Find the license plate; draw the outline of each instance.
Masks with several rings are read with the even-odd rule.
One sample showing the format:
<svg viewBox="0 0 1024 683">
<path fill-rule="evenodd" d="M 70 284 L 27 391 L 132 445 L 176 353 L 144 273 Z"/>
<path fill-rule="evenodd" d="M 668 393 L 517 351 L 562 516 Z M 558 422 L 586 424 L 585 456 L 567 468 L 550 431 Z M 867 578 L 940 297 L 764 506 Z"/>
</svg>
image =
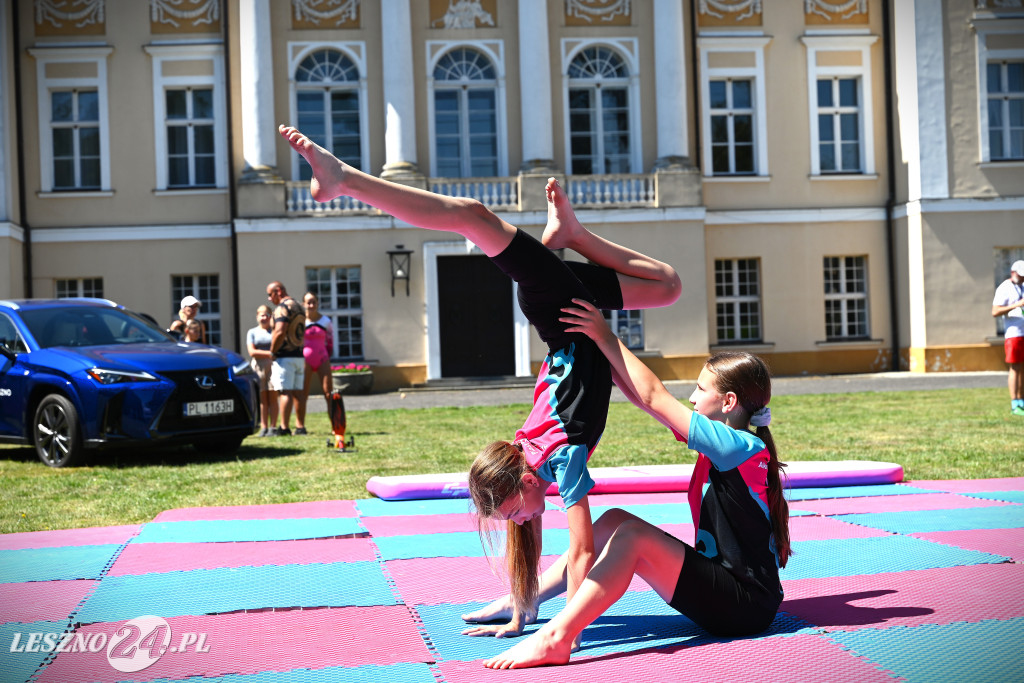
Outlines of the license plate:
<svg viewBox="0 0 1024 683">
<path fill-rule="evenodd" d="M 189 417 L 198 417 L 224 414 L 233 412 L 234 408 L 234 403 L 232 399 L 211 401 L 199 402 L 189 402 L 184 405 L 184 416 Z"/>
</svg>

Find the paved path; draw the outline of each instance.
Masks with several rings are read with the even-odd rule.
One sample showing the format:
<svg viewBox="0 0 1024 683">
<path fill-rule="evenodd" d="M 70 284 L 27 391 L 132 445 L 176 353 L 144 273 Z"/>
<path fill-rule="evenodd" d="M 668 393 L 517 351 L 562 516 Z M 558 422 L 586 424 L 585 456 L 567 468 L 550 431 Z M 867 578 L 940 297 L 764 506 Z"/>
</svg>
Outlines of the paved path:
<svg viewBox="0 0 1024 683">
<path fill-rule="evenodd" d="M 978 372 L 920 373 L 897 372 L 890 373 L 772 378 L 774 395 L 789 395 L 843 393 L 874 391 L 914 391 L 959 388 L 1005 388 L 1007 380 L 1006 372 Z M 410 409 L 453 406 L 490 406 L 532 402 L 532 387 L 511 388 L 467 388 L 455 390 L 422 390 L 407 392 L 396 392 L 358 396 L 345 396 L 346 411 L 405 408 Z M 694 381 L 666 381 L 666 385 L 677 398 L 686 399 L 694 389 Z M 313 412 L 325 412 L 325 403 L 322 397 L 310 397 L 308 411 Z M 612 401 L 621 402 L 626 398 L 615 388 L 612 395 Z"/>
</svg>

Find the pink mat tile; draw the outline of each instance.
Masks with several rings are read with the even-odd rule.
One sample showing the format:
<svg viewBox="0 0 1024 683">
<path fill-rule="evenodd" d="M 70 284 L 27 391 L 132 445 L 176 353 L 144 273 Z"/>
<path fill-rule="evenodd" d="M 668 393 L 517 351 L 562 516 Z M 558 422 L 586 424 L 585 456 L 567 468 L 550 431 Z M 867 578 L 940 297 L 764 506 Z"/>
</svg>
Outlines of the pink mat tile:
<svg viewBox="0 0 1024 683">
<path fill-rule="evenodd" d="M 864 538 L 891 535 L 883 530 L 865 527 L 825 517 L 811 516 L 790 517 L 789 528 L 791 541 Z"/>
<path fill-rule="evenodd" d="M 129 525 L 125 526 L 97 527 L 49 531 L 24 532 L 0 535 L 0 549 L 17 549 L 48 548 L 70 546 L 115 544 L 119 545 L 127 541 L 138 533 L 142 525 Z"/>
<path fill-rule="evenodd" d="M 508 594 L 508 585 L 499 558 L 495 572 L 484 557 L 467 557 L 445 558 L 441 557 L 386 561 L 386 566 L 403 601 L 410 605 L 429 605 L 489 601 Z M 649 585 L 635 576 L 628 590 L 650 590 Z M 559 556 L 545 556 L 541 558 L 541 571 L 551 565 Z"/>
<path fill-rule="evenodd" d="M 348 538 L 254 542 L 216 543 L 146 543 L 128 544 L 109 571 L 108 576 L 115 576 L 229 567 L 369 561 L 374 561 L 376 557 L 372 541 L 366 538 Z"/>
<path fill-rule="evenodd" d="M 195 652 L 193 648 L 183 652 L 167 652 L 148 668 L 130 675 L 118 672 L 107 661 L 107 647 L 97 653 L 63 652 L 35 679 L 41 683 L 62 683 L 87 680 L 105 683 L 129 678 L 142 681 L 164 678 L 178 679 L 197 675 L 211 677 L 229 674 L 251 674 L 266 671 L 287 671 L 298 668 L 321 669 L 330 666 L 354 667 L 372 664 L 382 665 L 403 662 L 429 662 L 433 660 L 417 630 L 409 611 L 403 606 L 381 606 L 176 617 L 167 620 L 171 630 L 171 648 L 180 643 L 184 633 L 205 634 L 208 652 Z M 79 630 L 85 633 L 105 633 L 109 639 L 125 622 L 91 624 Z"/>
<path fill-rule="evenodd" d="M 0 623 L 17 622 L 26 623 L 36 621 L 63 621 L 76 609 L 86 595 L 99 583 L 93 580 L 67 580 L 0 584 Z"/>
<path fill-rule="evenodd" d="M 752 680 L 824 681 L 869 683 L 880 682 L 892 683 L 894 679 L 870 664 L 822 637 L 813 634 L 672 647 L 591 657 L 572 656 L 569 665 L 529 669 L 489 670 L 479 662 L 443 662 L 438 665 L 447 683 L 564 683 L 568 681 L 658 681 L 689 682 Z"/>
<path fill-rule="evenodd" d="M 1002 478 L 959 480 L 925 480 L 904 482 L 916 487 L 949 492 L 957 492 L 961 493 L 1018 490 L 1024 490 L 1024 476 L 1015 478 Z"/>
<path fill-rule="evenodd" d="M 1024 529 L 988 529 L 932 532 L 915 534 L 910 534 L 915 537 L 947 545 L 1009 557 L 1016 562 L 1024 562 Z"/>
<path fill-rule="evenodd" d="M 790 503 L 790 508 L 795 511 L 809 511 L 824 515 L 935 510 L 956 509 L 1001 506 L 1010 505 L 1010 503 L 969 497 L 952 493 L 931 493 L 925 494 L 890 496 L 875 496 L 855 498 L 794 501 Z"/>
<path fill-rule="evenodd" d="M 590 506 L 618 506 L 652 504 L 674 503 L 687 504 L 687 492 L 658 492 L 656 493 L 627 493 L 594 495 L 589 497 Z"/>
<path fill-rule="evenodd" d="M 658 528 L 681 540 L 689 545 L 693 546 L 695 542 L 695 530 L 692 523 L 679 523 L 677 524 L 659 524 Z"/>
<path fill-rule="evenodd" d="M 991 564 L 868 575 L 783 581 L 785 597 L 780 610 L 818 626 L 841 631 L 898 626 L 910 626 L 1024 617 L 1024 564 Z"/>
<path fill-rule="evenodd" d="M 204 507 L 183 508 L 164 511 L 155 518 L 156 522 L 215 520 L 293 519 L 302 518 L 357 517 L 355 502 L 350 500 L 336 500 L 294 503 L 238 506 Z"/>
</svg>

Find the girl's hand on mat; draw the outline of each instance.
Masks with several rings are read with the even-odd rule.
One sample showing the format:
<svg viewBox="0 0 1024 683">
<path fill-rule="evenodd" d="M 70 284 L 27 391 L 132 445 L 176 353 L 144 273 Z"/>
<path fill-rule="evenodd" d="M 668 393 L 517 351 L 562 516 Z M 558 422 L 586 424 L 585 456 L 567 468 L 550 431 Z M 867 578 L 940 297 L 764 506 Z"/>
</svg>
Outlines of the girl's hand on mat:
<svg viewBox="0 0 1024 683">
<path fill-rule="evenodd" d="M 615 337 L 604 318 L 603 313 L 586 300 L 573 298 L 572 302 L 578 307 L 565 307 L 560 310 L 567 315 L 558 320 L 567 324 L 566 332 L 583 333 L 599 344 L 602 340 L 613 341 Z"/>
<path fill-rule="evenodd" d="M 461 632 L 463 635 L 476 636 L 494 636 L 495 638 L 512 637 L 518 636 L 522 634 L 523 628 L 522 622 L 509 622 L 511 623 L 501 625 L 497 624 L 479 624 L 468 628 Z"/>
</svg>

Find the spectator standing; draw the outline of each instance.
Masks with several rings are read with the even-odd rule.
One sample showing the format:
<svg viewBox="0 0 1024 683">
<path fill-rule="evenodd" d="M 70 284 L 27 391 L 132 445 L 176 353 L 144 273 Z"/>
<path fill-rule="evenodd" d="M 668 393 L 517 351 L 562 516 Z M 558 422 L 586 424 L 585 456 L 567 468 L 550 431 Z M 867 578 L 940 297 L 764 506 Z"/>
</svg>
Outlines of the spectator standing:
<svg viewBox="0 0 1024 683">
<path fill-rule="evenodd" d="M 262 305 L 257 308 L 257 326 L 248 330 L 246 340 L 247 350 L 251 358 L 251 365 L 258 378 L 261 411 L 260 416 L 261 429 L 259 433 L 260 437 L 270 436 L 276 425 L 278 413 L 278 394 L 270 388 L 270 382 L 272 366 L 272 354 L 270 350 L 272 338 L 272 311 L 270 306 Z"/>
<path fill-rule="evenodd" d="M 280 423 L 275 432 L 279 436 L 291 435 L 289 424 L 292 412 L 296 406 L 304 386 L 305 362 L 303 351 L 305 317 L 302 305 L 289 295 L 281 282 L 273 281 L 267 285 L 267 298 L 274 305 L 271 347 L 272 363 L 270 386 L 272 390 L 279 392 L 278 406 Z"/>
<path fill-rule="evenodd" d="M 190 340 L 184 339 L 188 322 L 196 319 L 200 326 L 200 339 L 191 341 L 198 341 L 205 344 L 207 341 L 206 329 L 204 324 L 196 318 L 201 308 L 202 302 L 192 295 L 188 295 L 181 300 L 178 318 L 170 324 L 168 331 L 185 341 Z"/>
<path fill-rule="evenodd" d="M 1012 415 L 1024 416 L 1024 309 L 1024 260 L 1017 260 L 1011 265 L 1009 277 L 998 286 L 995 292 L 992 309 L 993 317 L 1006 316 L 1004 338 L 1005 360 L 1008 366 L 1008 387 L 1010 395 Z"/>
</svg>

